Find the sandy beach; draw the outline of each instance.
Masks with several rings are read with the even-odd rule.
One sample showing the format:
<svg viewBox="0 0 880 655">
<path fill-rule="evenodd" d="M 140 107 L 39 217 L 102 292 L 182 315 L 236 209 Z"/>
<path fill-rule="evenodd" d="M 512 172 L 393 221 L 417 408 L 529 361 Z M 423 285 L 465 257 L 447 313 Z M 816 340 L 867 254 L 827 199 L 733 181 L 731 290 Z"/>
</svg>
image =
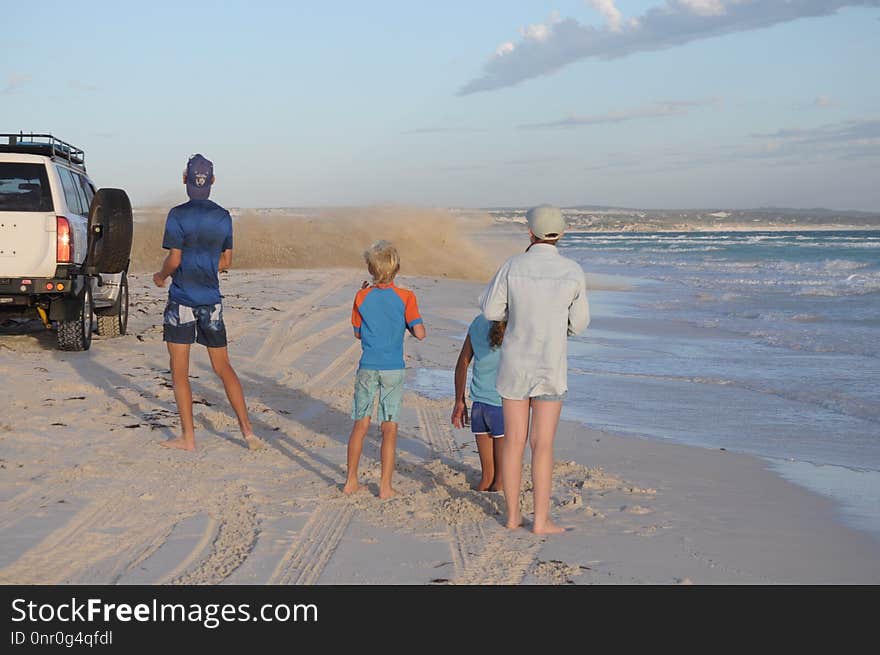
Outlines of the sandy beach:
<svg viewBox="0 0 880 655">
<path fill-rule="evenodd" d="M 1 329 L 0 372 L 7 384 L 0 424 L 0 583 L 290 584 L 377 583 L 403 584 L 788 583 L 880 583 L 880 542 L 839 523 L 832 502 L 776 477 L 763 460 L 749 456 L 603 433 L 564 421 L 557 439 L 553 502 L 556 517 L 574 530 L 559 537 L 543 538 L 502 528 L 502 495 L 469 490 L 480 470 L 471 434 L 449 426 L 450 401 L 406 393 L 395 483 L 400 496 L 384 503 L 375 496 L 379 477 L 377 428 L 371 428 L 361 472 L 371 492 L 348 498 L 342 494 L 353 376 L 361 349 L 349 329 L 351 301 L 364 273 L 351 269 L 323 270 L 235 270 L 221 276 L 232 360 L 244 385 L 255 429 L 270 447 L 257 453 L 247 450 L 203 348 L 195 348 L 192 369 L 197 435 L 196 453 L 170 452 L 158 444 L 176 434 L 177 422 L 161 325 L 166 290 L 153 287 L 148 274 L 131 274 L 132 304 L 128 336 L 111 340 L 97 337 L 89 353 L 64 353 L 54 350 L 53 335 L 36 322 Z M 417 292 L 430 336 L 422 343 L 406 338 L 408 376 L 421 367 L 452 368 L 467 322 L 473 317 L 481 283 L 405 275 L 400 281 Z"/>
</svg>

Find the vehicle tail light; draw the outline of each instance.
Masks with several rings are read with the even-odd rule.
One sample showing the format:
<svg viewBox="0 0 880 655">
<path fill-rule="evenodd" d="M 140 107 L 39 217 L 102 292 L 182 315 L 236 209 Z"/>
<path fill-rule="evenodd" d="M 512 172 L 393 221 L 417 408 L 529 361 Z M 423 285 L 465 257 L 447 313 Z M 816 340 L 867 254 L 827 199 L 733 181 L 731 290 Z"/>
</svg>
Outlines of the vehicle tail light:
<svg viewBox="0 0 880 655">
<path fill-rule="evenodd" d="M 73 259 L 73 251 L 74 245 L 73 240 L 73 236 L 68 219 L 64 217 L 56 217 L 57 223 L 57 241 L 56 258 L 58 263 L 72 263 Z"/>
</svg>

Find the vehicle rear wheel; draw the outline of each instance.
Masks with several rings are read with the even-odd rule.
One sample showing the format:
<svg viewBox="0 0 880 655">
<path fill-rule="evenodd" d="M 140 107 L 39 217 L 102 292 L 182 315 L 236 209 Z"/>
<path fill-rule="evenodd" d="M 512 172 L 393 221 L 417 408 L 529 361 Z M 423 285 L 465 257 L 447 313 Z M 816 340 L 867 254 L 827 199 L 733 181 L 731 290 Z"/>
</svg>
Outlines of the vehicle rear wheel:
<svg viewBox="0 0 880 655">
<path fill-rule="evenodd" d="M 86 284 L 79 308 L 79 314 L 74 320 L 66 321 L 59 321 L 57 325 L 57 337 L 58 349 L 66 351 L 85 351 L 89 349 L 92 341 L 92 325 L 93 309 L 90 285 Z"/>
<path fill-rule="evenodd" d="M 92 201 L 89 214 L 88 227 L 90 244 L 88 265 L 96 272 L 114 274 L 124 272 L 129 265 L 133 234 L 133 219 L 130 201 L 124 190 L 111 188 L 103 188 L 98 190 Z"/>
<path fill-rule="evenodd" d="M 116 337 L 126 334 L 129 309 L 129 293 L 128 288 L 127 275 L 123 274 L 119 289 L 119 295 L 116 304 L 109 310 L 96 310 L 96 318 L 98 333 L 103 337 Z"/>
</svg>

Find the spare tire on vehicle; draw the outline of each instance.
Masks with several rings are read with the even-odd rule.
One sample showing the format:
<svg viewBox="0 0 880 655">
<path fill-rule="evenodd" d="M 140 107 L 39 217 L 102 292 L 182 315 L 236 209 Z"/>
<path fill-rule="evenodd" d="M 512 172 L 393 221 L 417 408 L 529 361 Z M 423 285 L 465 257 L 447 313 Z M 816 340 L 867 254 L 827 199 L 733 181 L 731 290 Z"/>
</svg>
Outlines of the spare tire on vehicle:
<svg viewBox="0 0 880 655">
<path fill-rule="evenodd" d="M 97 191 L 91 203 L 88 226 L 89 236 L 89 255 L 86 264 L 94 273 L 116 274 L 124 272 L 129 264 L 133 232 L 133 220 L 130 200 L 124 190 L 111 188 L 102 188 Z"/>
</svg>

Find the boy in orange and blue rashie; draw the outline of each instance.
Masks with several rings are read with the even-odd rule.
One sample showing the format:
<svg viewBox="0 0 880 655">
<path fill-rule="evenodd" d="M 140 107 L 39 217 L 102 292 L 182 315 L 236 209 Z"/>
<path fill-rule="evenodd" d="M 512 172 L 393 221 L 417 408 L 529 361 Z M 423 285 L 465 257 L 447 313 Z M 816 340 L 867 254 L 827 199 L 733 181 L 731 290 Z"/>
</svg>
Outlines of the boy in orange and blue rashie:
<svg viewBox="0 0 880 655">
<path fill-rule="evenodd" d="M 347 460 L 348 472 L 343 492 L 349 495 L 364 488 L 358 483 L 358 466 L 365 438 L 368 431 L 374 402 L 377 394 L 379 398 L 378 411 L 382 434 L 379 497 L 386 500 L 396 494 L 391 482 L 394 468 L 398 421 L 402 403 L 405 369 L 403 342 L 406 329 L 420 341 L 426 337 L 425 326 L 420 315 L 415 294 L 411 291 L 394 286 L 394 279 L 400 269 L 400 258 L 397 250 L 390 242 L 382 240 L 373 244 L 364 254 L 368 269 L 373 279 L 372 285 L 366 284 L 356 295 L 352 312 L 352 323 L 355 338 L 362 340 L 362 354 L 356 375 L 352 416 L 354 424 L 349 438 Z"/>
</svg>

